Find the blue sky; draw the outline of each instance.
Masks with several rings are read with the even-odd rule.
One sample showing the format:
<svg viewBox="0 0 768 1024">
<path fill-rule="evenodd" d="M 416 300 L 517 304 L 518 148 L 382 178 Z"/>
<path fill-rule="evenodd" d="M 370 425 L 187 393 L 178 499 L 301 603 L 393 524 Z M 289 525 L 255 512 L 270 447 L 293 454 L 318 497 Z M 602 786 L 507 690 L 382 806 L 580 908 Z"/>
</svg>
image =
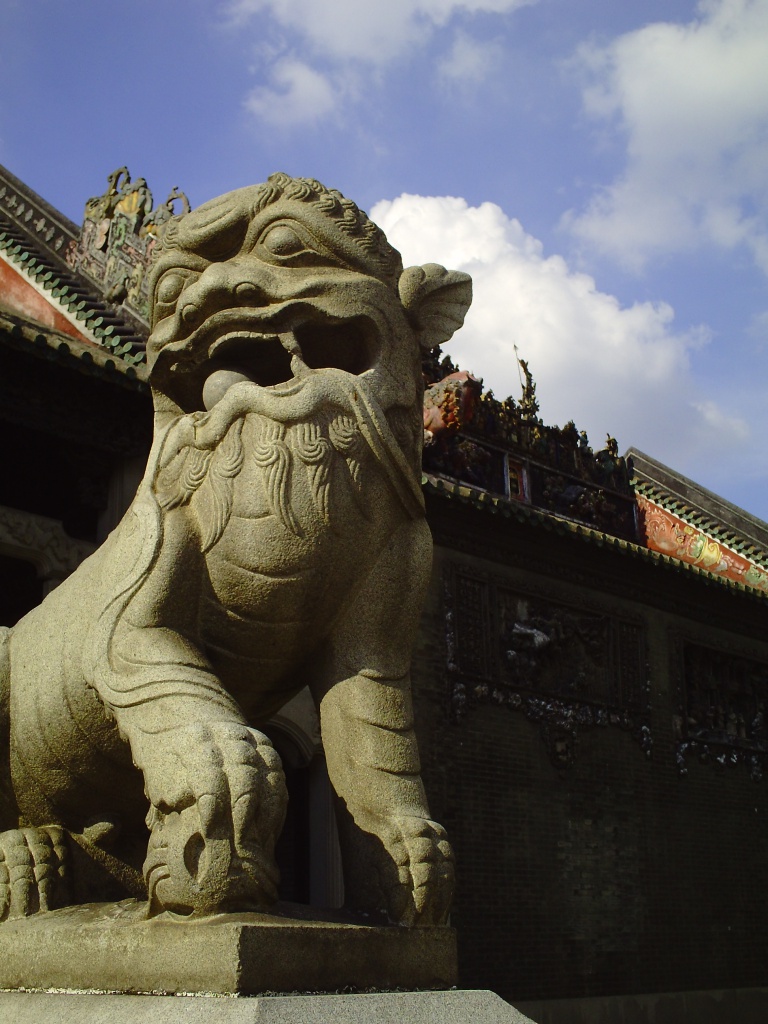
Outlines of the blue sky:
<svg viewBox="0 0 768 1024">
<path fill-rule="evenodd" d="M 768 515 L 768 0 L 462 0 L 131 0 L 2 0 L 0 12 L 4 56 L 0 72 L 0 162 L 78 223 L 87 197 L 103 192 L 108 172 L 123 164 L 148 180 L 158 202 L 177 184 L 195 204 L 278 171 L 320 178 L 368 209 L 409 263 L 436 261 L 474 274 L 476 303 L 448 351 L 499 396 L 520 394 L 512 344 L 531 364 L 545 420 L 562 424 L 572 417 L 598 448 L 610 431 L 623 449 L 633 444 L 766 520 Z"/>
</svg>

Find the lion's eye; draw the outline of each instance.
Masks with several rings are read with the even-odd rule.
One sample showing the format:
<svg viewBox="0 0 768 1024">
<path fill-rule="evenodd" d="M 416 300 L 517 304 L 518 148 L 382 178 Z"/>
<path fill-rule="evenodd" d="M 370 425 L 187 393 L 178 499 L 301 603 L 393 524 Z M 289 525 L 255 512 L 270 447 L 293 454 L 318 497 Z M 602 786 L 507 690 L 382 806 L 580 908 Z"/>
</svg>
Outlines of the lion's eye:
<svg viewBox="0 0 768 1024">
<path fill-rule="evenodd" d="M 253 246 L 253 252 L 262 260 L 273 265 L 285 267 L 314 267 L 330 265 L 334 266 L 345 265 L 323 243 L 320 239 L 316 238 L 307 226 L 287 218 L 272 222 L 264 227 Z"/>
<path fill-rule="evenodd" d="M 286 224 L 279 224 L 269 229 L 262 239 L 262 244 L 267 251 L 273 255 L 280 257 L 291 256 L 310 251 L 304 241 L 293 228 Z"/>
<path fill-rule="evenodd" d="M 177 271 L 170 271 L 162 277 L 157 286 L 155 299 L 156 303 L 169 304 L 175 303 L 182 291 L 188 276 Z"/>
</svg>

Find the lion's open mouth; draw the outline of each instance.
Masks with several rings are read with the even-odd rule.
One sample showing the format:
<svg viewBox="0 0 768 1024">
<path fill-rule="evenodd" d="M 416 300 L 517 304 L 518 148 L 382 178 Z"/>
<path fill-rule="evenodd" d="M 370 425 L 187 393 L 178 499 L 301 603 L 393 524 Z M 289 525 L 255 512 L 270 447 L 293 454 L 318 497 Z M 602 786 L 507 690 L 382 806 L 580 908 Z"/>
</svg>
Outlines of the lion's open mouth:
<svg viewBox="0 0 768 1024">
<path fill-rule="evenodd" d="M 250 332 L 229 332 L 212 347 L 208 369 L 228 367 L 236 368 L 261 387 L 273 387 L 300 375 L 303 370 L 333 367 L 357 375 L 370 368 L 374 363 L 371 331 L 363 321 L 349 321 L 337 324 L 313 323 L 300 324 L 293 330 L 274 335 L 263 335 Z"/>
<path fill-rule="evenodd" d="M 204 362 L 185 373 L 183 406 L 187 411 L 211 409 L 233 384 L 249 381 L 259 387 L 274 389 L 314 371 L 333 367 L 357 376 L 375 366 L 379 355 L 378 333 L 371 321 L 363 316 L 342 321 L 307 319 L 283 330 L 263 331 L 254 326 L 229 323 L 222 325 L 213 340 L 207 345 L 208 355 Z"/>
<path fill-rule="evenodd" d="M 245 332 L 235 332 L 227 335 L 215 345 L 213 357 L 208 361 L 205 367 L 206 375 L 223 370 L 235 371 L 262 387 L 272 387 L 291 379 L 294 375 L 291 369 L 292 355 L 283 344 L 278 336 L 262 335 Z"/>
</svg>

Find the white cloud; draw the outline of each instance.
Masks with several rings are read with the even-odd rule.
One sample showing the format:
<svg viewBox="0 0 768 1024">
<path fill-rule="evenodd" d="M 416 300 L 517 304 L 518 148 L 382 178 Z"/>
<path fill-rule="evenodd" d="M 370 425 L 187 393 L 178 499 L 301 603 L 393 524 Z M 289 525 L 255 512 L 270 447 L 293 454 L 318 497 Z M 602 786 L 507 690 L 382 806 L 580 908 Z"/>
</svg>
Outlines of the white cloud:
<svg viewBox="0 0 768 1024">
<path fill-rule="evenodd" d="M 404 195 L 393 201 L 378 202 L 370 214 L 403 254 L 406 263 L 438 262 L 473 275 L 475 298 L 465 325 L 445 350 L 460 366 L 481 375 L 498 397 L 521 396 L 513 347 L 515 343 L 536 377 L 543 419 L 561 425 L 573 418 L 599 447 L 609 431 L 626 447 L 633 444 L 674 465 L 692 465 L 706 451 L 710 457 L 743 440 L 749 431 L 743 420 L 721 408 L 707 396 L 698 394 L 692 382 L 691 357 L 710 337 L 705 327 L 686 332 L 675 329 L 673 309 L 667 304 L 643 302 L 624 308 L 614 296 L 599 291 L 592 276 L 572 270 L 560 255 L 544 255 L 541 242 L 526 232 L 520 223 L 489 202 L 472 208 L 461 198 Z"/>
<path fill-rule="evenodd" d="M 255 88 L 245 99 L 244 104 L 247 110 L 268 124 L 291 127 L 298 124 L 318 121 L 332 112 L 338 101 L 339 93 L 330 80 L 300 60 L 287 56 L 276 61 L 271 70 L 271 85 Z"/>
<path fill-rule="evenodd" d="M 744 245 L 767 274 L 768 270 L 768 0 L 701 0 L 696 18 L 688 24 L 655 23 L 619 37 L 607 46 L 584 45 L 573 62 L 584 78 L 583 99 L 586 113 L 615 127 L 626 139 L 626 163 L 622 175 L 594 197 L 585 212 L 568 214 L 565 222 L 581 240 L 623 260 L 627 266 L 639 268 L 656 253 L 689 250 L 706 243 L 729 249 Z"/>
<path fill-rule="evenodd" d="M 280 26 L 301 36 L 318 54 L 335 59 L 360 60 L 381 64 L 426 41 L 435 29 L 445 25 L 458 12 L 506 14 L 519 7 L 532 4 L 538 0 L 389 0 L 385 3 L 374 0 L 233 0 L 230 6 L 231 15 L 238 20 L 245 20 L 255 16 L 271 15 Z"/>
<path fill-rule="evenodd" d="M 739 417 L 729 416 L 711 400 L 704 400 L 691 403 L 701 415 L 708 425 L 718 432 L 722 432 L 736 440 L 744 441 L 748 439 L 750 431 L 743 419 Z"/>
<path fill-rule="evenodd" d="M 437 62 L 438 73 L 445 81 L 460 85 L 482 82 L 498 64 L 501 56 L 501 49 L 497 41 L 479 42 L 463 32 L 457 32 L 450 51 Z"/>
<path fill-rule="evenodd" d="M 341 108 L 341 101 L 365 93 L 365 89 L 340 88 L 338 84 L 364 71 L 373 83 L 375 74 L 395 59 L 413 53 L 427 45 L 438 30 L 460 14 L 507 14 L 519 7 L 535 4 L 539 0 L 390 0 L 386 3 L 370 0 L 230 0 L 226 7 L 229 22 L 241 31 L 258 22 L 260 37 L 258 48 L 259 62 L 268 80 L 247 97 L 245 107 L 261 120 L 289 127 L 308 120 L 317 120 Z M 440 81 L 479 82 L 498 61 L 496 44 L 479 42 L 463 31 L 455 32 L 451 51 L 433 61 Z M 318 86 L 316 102 L 312 104 L 313 87 Z M 330 75 L 321 73 L 318 66 L 330 69 Z"/>
</svg>

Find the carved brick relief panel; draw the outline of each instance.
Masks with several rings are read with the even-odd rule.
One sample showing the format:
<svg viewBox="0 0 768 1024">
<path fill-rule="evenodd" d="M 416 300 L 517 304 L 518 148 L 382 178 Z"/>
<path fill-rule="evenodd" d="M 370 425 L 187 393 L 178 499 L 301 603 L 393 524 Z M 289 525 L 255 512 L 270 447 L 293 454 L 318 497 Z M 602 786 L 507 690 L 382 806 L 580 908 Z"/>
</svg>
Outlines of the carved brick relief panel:
<svg viewBox="0 0 768 1024">
<path fill-rule="evenodd" d="M 503 578 L 483 575 L 452 564 L 446 575 L 446 600 L 448 607 L 448 661 L 453 712 L 458 719 L 473 706 L 490 702 L 523 712 L 531 720 L 540 723 L 542 735 L 555 764 L 568 764 L 574 759 L 578 734 L 594 726 L 618 726 L 633 734 L 646 752 L 650 752 L 649 700 L 643 623 L 592 609 L 553 601 L 547 596 L 526 592 Z"/>
<path fill-rule="evenodd" d="M 768 662 L 743 656 L 738 652 L 700 645 L 678 636 L 673 645 L 677 673 L 679 702 L 674 722 L 677 764 L 682 775 L 687 773 L 687 759 L 692 753 L 703 763 L 710 763 L 719 768 L 745 763 L 756 782 L 762 778 L 768 753 L 768 724 L 765 719 L 768 702 Z"/>
</svg>

